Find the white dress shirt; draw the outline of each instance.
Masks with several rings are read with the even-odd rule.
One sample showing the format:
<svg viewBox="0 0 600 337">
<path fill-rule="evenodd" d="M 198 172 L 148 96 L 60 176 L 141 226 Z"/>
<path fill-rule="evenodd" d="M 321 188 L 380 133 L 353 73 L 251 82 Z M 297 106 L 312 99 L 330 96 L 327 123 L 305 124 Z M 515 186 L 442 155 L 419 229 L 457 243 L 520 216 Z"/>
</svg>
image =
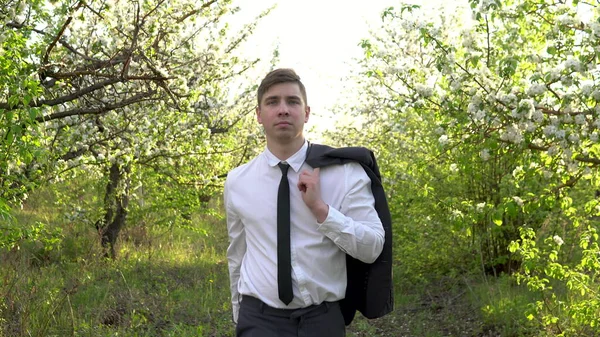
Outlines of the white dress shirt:
<svg viewBox="0 0 600 337">
<path fill-rule="evenodd" d="M 290 183 L 291 225 L 291 247 L 292 279 L 294 298 L 287 307 L 278 297 L 277 273 L 277 194 L 282 172 L 277 165 L 281 161 L 267 149 L 249 162 L 232 170 L 226 179 L 224 196 L 230 244 L 227 251 L 231 286 L 233 318 L 237 323 L 241 295 L 254 296 L 274 308 L 301 308 L 327 301 L 336 301 L 344 298 L 346 287 L 346 253 L 363 262 L 372 263 L 382 251 L 384 240 L 384 230 L 374 206 L 375 201 L 371 191 L 370 180 L 358 162 L 322 168 L 320 172 L 321 197 L 329 207 L 328 215 L 324 223 L 319 223 L 304 202 L 297 186 L 299 172 L 312 169 L 305 161 L 308 145 L 306 141 L 301 149 L 286 161 L 290 166 L 288 177 Z"/>
</svg>

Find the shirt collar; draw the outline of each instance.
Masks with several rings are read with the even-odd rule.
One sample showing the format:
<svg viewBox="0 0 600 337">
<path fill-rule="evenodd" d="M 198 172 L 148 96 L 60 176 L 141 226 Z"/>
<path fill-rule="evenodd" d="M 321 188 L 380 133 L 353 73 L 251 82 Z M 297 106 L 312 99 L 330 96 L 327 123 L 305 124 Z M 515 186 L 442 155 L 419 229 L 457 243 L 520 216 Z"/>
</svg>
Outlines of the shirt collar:
<svg viewBox="0 0 600 337">
<path fill-rule="evenodd" d="M 295 172 L 299 172 L 300 169 L 304 163 L 306 158 L 306 152 L 309 145 L 307 140 L 305 140 L 301 148 L 294 154 L 285 161 L 290 165 Z M 271 153 L 269 149 L 265 147 L 264 153 L 267 159 L 269 166 L 273 167 L 277 165 L 281 160 L 277 158 L 274 154 Z"/>
</svg>

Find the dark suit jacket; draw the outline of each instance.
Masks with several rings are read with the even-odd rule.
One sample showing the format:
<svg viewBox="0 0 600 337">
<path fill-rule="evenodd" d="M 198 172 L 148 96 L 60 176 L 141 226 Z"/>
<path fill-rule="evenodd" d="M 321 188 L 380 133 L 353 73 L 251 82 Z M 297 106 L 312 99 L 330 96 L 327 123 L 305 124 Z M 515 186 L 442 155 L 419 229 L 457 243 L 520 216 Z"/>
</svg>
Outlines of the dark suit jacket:
<svg viewBox="0 0 600 337">
<path fill-rule="evenodd" d="M 345 299 L 340 302 L 346 326 L 351 323 L 358 309 L 366 318 L 378 318 L 390 313 L 393 309 L 392 250 L 392 236 L 391 217 L 384 190 L 381 181 L 380 173 L 373 152 L 363 147 L 334 148 L 317 144 L 309 144 L 306 161 L 313 168 L 344 164 L 348 162 L 359 162 L 371 180 L 371 186 L 375 201 L 375 208 L 383 225 L 385 232 L 385 239 L 383 251 L 373 264 L 366 264 L 347 255 L 347 286 Z"/>
</svg>

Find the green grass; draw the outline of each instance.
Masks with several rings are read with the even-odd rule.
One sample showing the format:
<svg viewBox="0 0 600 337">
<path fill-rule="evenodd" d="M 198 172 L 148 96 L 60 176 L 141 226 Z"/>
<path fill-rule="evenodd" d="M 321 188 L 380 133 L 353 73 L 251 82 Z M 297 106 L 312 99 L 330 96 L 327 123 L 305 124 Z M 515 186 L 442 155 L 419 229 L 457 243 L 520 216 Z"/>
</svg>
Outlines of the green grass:
<svg viewBox="0 0 600 337">
<path fill-rule="evenodd" d="M 123 231 L 119 243 L 119 258 L 114 261 L 103 259 L 95 229 L 58 220 L 41 207 L 34 213 L 26 208 L 16 214 L 18 224 L 26 227 L 37 222 L 46 222 L 45 231 L 31 242 L 25 238 L 13 249 L 3 251 L 0 258 L 4 267 L 0 273 L 0 295 L 4 300 L 0 307 L 0 336 L 231 336 L 233 332 L 229 301 L 229 284 L 225 254 L 227 240 L 222 220 L 206 217 L 195 222 L 199 230 L 131 227 Z M 61 242 L 50 250 L 44 245 L 55 237 Z M 53 233 L 54 228 L 61 229 Z"/>
<path fill-rule="evenodd" d="M 102 257 L 98 234 L 90 223 L 70 221 L 51 205 L 51 197 L 43 195 L 15 213 L 18 225 L 28 230 L 29 236 L 18 241 L 18 245 L 2 248 L 0 256 L 0 337 L 31 336 L 181 336 L 234 336 L 234 326 L 231 320 L 229 281 L 225 253 L 227 245 L 226 225 L 221 216 L 194 215 L 192 228 L 129 225 L 120 235 L 117 260 L 107 260 Z M 454 257 L 448 256 L 437 262 L 446 267 L 429 269 L 433 258 L 432 251 L 422 261 L 424 266 L 419 266 L 418 251 L 407 252 L 402 250 L 420 246 L 416 244 L 398 249 L 398 260 L 394 272 L 396 308 L 392 314 L 376 320 L 367 320 L 359 315 L 348 329 L 348 337 L 393 337 L 498 336 L 503 337 L 542 336 L 546 333 L 523 315 L 527 305 L 535 301 L 532 294 L 508 277 L 492 278 L 476 273 L 466 273 Z M 410 260 L 402 261 L 403 255 L 413 254 Z"/>
</svg>

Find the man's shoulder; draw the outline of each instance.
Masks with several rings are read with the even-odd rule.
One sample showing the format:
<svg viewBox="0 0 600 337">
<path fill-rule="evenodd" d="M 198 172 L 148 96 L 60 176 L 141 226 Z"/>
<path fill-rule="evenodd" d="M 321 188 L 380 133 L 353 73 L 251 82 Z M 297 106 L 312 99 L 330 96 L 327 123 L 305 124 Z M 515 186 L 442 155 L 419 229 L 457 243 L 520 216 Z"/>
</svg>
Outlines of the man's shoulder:
<svg viewBox="0 0 600 337">
<path fill-rule="evenodd" d="M 260 159 L 263 154 L 261 153 L 247 162 L 241 165 L 236 167 L 230 171 L 228 172 L 226 180 L 231 181 L 232 181 L 239 178 L 240 176 L 244 176 L 244 172 L 245 173 L 252 169 L 257 163 Z"/>
</svg>

